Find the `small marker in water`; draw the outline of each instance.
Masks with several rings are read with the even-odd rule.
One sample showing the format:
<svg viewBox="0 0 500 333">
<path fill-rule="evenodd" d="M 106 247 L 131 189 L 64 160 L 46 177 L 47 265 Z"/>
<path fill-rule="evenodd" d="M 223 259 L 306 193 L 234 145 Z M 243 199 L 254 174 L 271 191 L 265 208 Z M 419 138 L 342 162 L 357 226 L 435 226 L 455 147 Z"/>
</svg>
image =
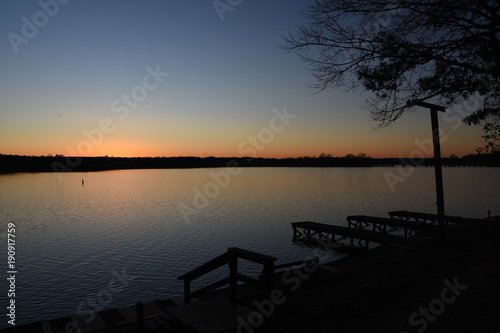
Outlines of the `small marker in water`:
<svg viewBox="0 0 500 333">
<path fill-rule="evenodd" d="M 84 184 L 84 179 L 82 179 L 82 187 Z"/>
</svg>

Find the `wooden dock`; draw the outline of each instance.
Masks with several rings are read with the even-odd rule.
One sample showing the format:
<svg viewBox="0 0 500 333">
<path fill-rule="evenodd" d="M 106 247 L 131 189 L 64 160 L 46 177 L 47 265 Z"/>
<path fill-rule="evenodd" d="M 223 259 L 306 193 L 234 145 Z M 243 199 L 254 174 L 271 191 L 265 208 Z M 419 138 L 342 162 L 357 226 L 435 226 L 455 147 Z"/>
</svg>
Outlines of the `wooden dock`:
<svg viewBox="0 0 500 333">
<path fill-rule="evenodd" d="M 429 228 L 428 224 L 418 221 L 411 221 L 392 218 L 375 217 L 371 216 L 361 215 L 357 215 L 353 216 L 347 216 L 348 227 L 357 229 L 364 230 L 370 229 L 375 232 L 382 232 L 387 233 L 399 230 L 398 228 L 403 230 L 403 237 L 409 237 Z"/>
<path fill-rule="evenodd" d="M 350 245 L 353 246 L 357 245 L 368 250 L 370 242 L 382 245 L 388 244 L 395 245 L 406 245 L 404 238 L 397 236 L 379 232 L 369 231 L 363 229 L 351 228 L 314 222 L 306 221 L 304 222 L 295 222 L 291 223 L 294 233 L 294 240 L 304 239 L 307 241 L 311 241 L 315 238 L 329 240 L 337 242 L 337 238 L 343 239 L 348 238 L 350 239 Z"/>
<path fill-rule="evenodd" d="M 44 333 L 67 332 L 95 333 L 148 332 L 202 332 L 213 333 L 235 331 L 240 323 L 237 318 L 247 318 L 250 310 L 239 301 L 248 297 L 255 299 L 256 295 L 267 295 L 281 280 L 276 270 L 280 268 L 288 268 L 312 263 L 320 268 L 318 258 L 297 262 L 275 265 L 276 258 L 237 248 L 229 248 L 227 252 L 179 277 L 184 283 L 184 296 L 169 299 L 96 312 L 92 314 L 93 318 L 89 321 L 89 316 L 72 316 L 13 327 L 3 331 L 9 333 L 39 332 Z M 435 214 L 431 214 L 403 211 L 389 212 L 390 218 L 386 218 L 356 215 L 346 217 L 350 227 L 345 227 L 308 221 L 291 223 L 294 240 L 314 241 L 319 239 L 336 242 L 349 239 L 351 247 L 355 246 L 368 249 L 370 244 L 389 245 L 365 253 L 390 250 L 394 247 L 407 247 L 435 236 L 435 230 L 430 230 L 430 226 L 436 225 L 439 217 Z M 213 270 L 226 265 L 229 270 L 229 276 L 197 291 L 190 290 L 192 281 Z M 241 274 L 238 270 L 238 259 L 248 260 L 262 265 L 262 273 L 257 279 Z M 452 216 L 444 216 L 447 225 L 478 220 Z M 405 237 L 390 234 L 395 228 L 404 228 Z M 229 283 L 229 289 L 220 288 Z M 238 281 L 246 282 L 239 286 Z M 205 298 L 200 297 L 208 292 Z M 328 266 L 330 273 L 332 268 Z"/>
<path fill-rule="evenodd" d="M 256 310 L 247 308 L 254 299 L 262 297 L 267 298 L 271 290 L 277 287 L 282 280 L 281 275 L 285 272 L 277 269 L 286 269 L 295 270 L 301 266 L 308 265 L 314 261 L 314 265 L 318 265 L 318 258 L 311 259 L 275 265 L 276 258 L 251 251 L 238 248 L 230 248 L 225 253 L 180 276 L 179 279 L 184 281 L 184 296 L 142 304 L 142 303 L 126 307 L 106 310 L 82 316 L 75 315 L 56 319 L 17 326 L 4 330 L 7 333 L 53 333 L 60 332 L 101 333 L 189 332 L 212 333 L 236 332 L 241 322 L 247 320 L 250 312 Z M 193 280 L 221 266 L 227 266 L 229 277 L 221 280 L 196 291 L 191 291 L 190 284 Z M 262 272 L 257 279 L 245 275 L 238 272 L 238 259 L 248 260 L 261 264 L 263 268 Z M 229 284 L 229 288 L 222 288 L 225 284 Z M 243 280 L 243 285 L 236 283 Z"/>
<path fill-rule="evenodd" d="M 74 332 L 87 333 L 92 332 L 121 333 L 144 332 L 172 332 L 173 325 L 175 322 L 173 317 L 168 313 L 168 309 L 179 305 L 179 300 L 175 298 L 166 300 L 158 301 L 143 304 L 141 303 L 126 307 L 105 310 L 82 316 L 75 315 L 23 325 L 19 325 L 3 330 L 6 333 L 43 333 Z"/>
<path fill-rule="evenodd" d="M 393 211 L 388 213 L 392 219 L 396 219 L 401 221 L 405 221 L 423 223 L 433 226 L 438 226 L 439 217 L 437 214 L 433 214 L 417 212 L 407 211 Z M 456 216 L 444 215 L 444 221 L 446 226 L 467 222 L 474 222 L 478 219 L 471 218 L 467 218 Z"/>
</svg>

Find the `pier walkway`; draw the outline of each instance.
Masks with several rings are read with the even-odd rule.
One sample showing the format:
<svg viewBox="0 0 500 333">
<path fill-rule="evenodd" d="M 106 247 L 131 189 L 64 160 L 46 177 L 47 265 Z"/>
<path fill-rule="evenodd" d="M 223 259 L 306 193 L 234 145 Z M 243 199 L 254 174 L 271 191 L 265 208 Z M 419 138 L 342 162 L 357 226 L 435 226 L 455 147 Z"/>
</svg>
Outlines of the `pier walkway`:
<svg viewBox="0 0 500 333">
<path fill-rule="evenodd" d="M 415 222 L 428 224 L 433 226 L 437 226 L 439 219 L 439 215 L 426 213 L 407 211 L 393 211 L 388 213 L 392 219 L 396 219 L 402 221 Z M 473 222 L 478 221 L 478 219 L 470 218 L 466 218 L 458 216 L 454 216 L 444 215 L 444 221 L 446 226 L 467 222 Z"/>
<path fill-rule="evenodd" d="M 363 229 L 345 227 L 320 223 L 307 221 L 303 222 L 295 222 L 291 223 L 294 233 L 293 237 L 294 241 L 301 239 L 308 241 L 313 241 L 316 235 L 318 239 L 330 240 L 337 243 L 339 237 L 341 239 L 349 238 L 351 247 L 357 245 L 366 249 L 370 248 L 368 243 L 372 242 L 381 245 L 387 244 L 405 246 L 408 242 L 402 237 L 379 232 L 368 231 Z"/>
<path fill-rule="evenodd" d="M 429 225 L 425 223 L 418 221 L 410 221 L 392 218 L 375 217 L 371 216 L 361 215 L 357 215 L 353 216 L 347 216 L 348 227 L 362 230 L 371 229 L 375 232 L 382 232 L 386 233 L 396 231 L 398 230 L 398 228 L 402 229 L 404 233 L 404 237 L 408 237 L 416 234 L 424 230 L 429 229 Z"/>
</svg>

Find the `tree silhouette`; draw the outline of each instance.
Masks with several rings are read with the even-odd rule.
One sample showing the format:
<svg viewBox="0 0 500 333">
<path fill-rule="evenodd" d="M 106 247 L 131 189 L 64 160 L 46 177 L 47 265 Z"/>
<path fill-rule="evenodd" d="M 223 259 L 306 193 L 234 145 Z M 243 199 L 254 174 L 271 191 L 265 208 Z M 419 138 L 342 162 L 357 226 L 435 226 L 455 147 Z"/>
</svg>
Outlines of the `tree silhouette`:
<svg viewBox="0 0 500 333">
<path fill-rule="evenodd" d="M 430 101 L 448 106 L 457 103 L 462 103 L 469 98 L 480 98 L 479 106 L 467 120 L 469 124 L 499 123 L 500 107 L 499 97 L 500 59 L 500 0 L 403 0 L 392 2 L 377 0 L 315 0 L 305 13 L 307 20 L 296 32 L 285 38 L 286 44 L 284 48 L 297 53 L 305 62 L 316 80 L 310 86 L 316 89 L 339 88 L 350 90 L 361 88 L 374 92 L 364 106 L 370 111 L 372 118 L 382 126 L 389 125 L 404 113 L 416 107 L 407 101 Z M 485 140 L 500 139 L 490 134 Z"/>
<path fill-rule="evenodd" d="M 486 144 L 482 147 L 477 148 L 476 150 L 478 153 L 485 152 L 500 152 L 500 113 L 498 110 L 498 101 L 497 103 L 497 107 L 490 108 L 486 106 L 482 109 L 475 112 L 464 119 L 465 122 L 470 125 L 483 125 L 483 133 L 482 137 Z"/>
</svg>

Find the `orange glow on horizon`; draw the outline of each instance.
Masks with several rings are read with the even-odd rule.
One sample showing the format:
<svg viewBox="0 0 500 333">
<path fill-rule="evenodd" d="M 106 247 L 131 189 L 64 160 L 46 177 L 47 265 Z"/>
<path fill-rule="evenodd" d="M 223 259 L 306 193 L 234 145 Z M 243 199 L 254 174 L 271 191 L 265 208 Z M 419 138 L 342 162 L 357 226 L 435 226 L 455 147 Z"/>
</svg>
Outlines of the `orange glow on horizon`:
<svg viewBox="0 0 500 333">
<path fill-rule="evenodd" d="M 432 145 L 429 141 L 429 131 L 405 133 L 396 133 L 388 131 L 364 131 L 360 134 L 318 130 L 300 128 L 278 133 L 268 142 L 250 142 L 248 134 L 230 132 L 215 135 L 200 131 L 195 131 L 196 135 L 171 131 L 154 133 L 143 132 L 126 136 L 121 133 L 115 136 L 104 136 L 102 140 L 92 141 L 87 138 L 83 138 L 80 134 L 74 139 L 55 136 L 45 139 L 41 137 L 17 137 L 10 142 L 3 140 L 0 144 L 0 154 L 45 156 L 50 155 L 78 156 L 149 157 L 165 157 L 188 156 L 203 157 L 207 156 L 224 157 L 238 157 L 251 156 L 267 158 L 293 158 L 305 156 L 317 157 L 322 153 L 329 154 L 335 157 L 342 157 L 348 154 L 356 155 L 363 153 L 374 158 L 391 158 L 416 156 L 421 157 L 432 157 Z M 469 154 L 474 154 L 477 147 L 481 145 L 481 140 L 463 136 L 457 131 L 447 130 L 441 144 L 442 156 L 447 157 L 454 154 L 460 157 Z M 252 134 L 254 138 L 258 131 Z"/>
</svg>

